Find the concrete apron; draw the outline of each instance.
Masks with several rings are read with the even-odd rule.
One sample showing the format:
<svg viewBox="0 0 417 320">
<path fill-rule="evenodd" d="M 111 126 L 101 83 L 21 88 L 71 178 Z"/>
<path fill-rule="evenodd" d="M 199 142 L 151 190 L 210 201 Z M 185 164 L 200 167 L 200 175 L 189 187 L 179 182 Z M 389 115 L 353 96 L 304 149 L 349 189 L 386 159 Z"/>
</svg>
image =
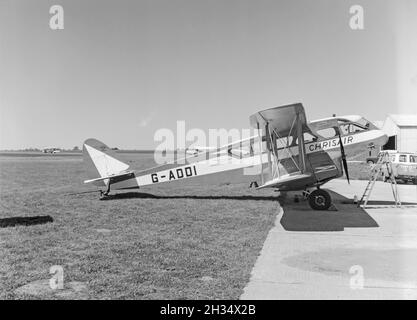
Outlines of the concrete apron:
<svg viewBox="0 0 417 320">
<path fill-rule="evenodd" d="M 392 192 L 388 183 L 377 183 L 370 199 L 375 203 L 372 208 L 364 210 L 351 203 L 354 195 L 361 196 L 367 181 L 352 181 L 350 186 L 343 180 L 334 180 L 325 185 L 331 194 L 338 211 L 319 212 L 311 210 L 306 201 L 294 202 L 292 192 L 280 199 L 281 206 L 274 226 L 270 231 L 251 274 L 251 278 L 240 299 L 417 299 L 417 198 L 416 185 L 401 185 L 399 189 L 401 200 L 408 203 L 401 208 L 394 208 Z"/>
</svg>

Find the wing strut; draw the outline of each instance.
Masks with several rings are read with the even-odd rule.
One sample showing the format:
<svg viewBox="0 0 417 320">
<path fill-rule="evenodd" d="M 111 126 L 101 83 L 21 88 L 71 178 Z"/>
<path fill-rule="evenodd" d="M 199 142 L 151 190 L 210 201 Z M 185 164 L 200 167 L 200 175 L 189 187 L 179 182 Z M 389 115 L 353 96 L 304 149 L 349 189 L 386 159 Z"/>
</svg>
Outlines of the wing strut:
<svg viewBox="0 0 417 320">
<path fill-rule="evenodd" d="M 263 166 L 262 155 L 263 155 L 262 144 L 262 132 L 261 134 L 259 123 L 257 123 L 258 136 L 259 144 L 259 153 L 260 157 L 261 173 L 261 183 L 264 184 Z"/>
<path fill-rule="evenodd" d="M 297 130 L 298 141 L 299 157 L 299 165 L 301 168 L 301 173 L 304 173 L 306 170 L 305 159 L 305 155 L 304 136 L 303 131 L 302 124 L 299 118 L 299 113 L 297 112 L 296 120 Z"/>
</svg>

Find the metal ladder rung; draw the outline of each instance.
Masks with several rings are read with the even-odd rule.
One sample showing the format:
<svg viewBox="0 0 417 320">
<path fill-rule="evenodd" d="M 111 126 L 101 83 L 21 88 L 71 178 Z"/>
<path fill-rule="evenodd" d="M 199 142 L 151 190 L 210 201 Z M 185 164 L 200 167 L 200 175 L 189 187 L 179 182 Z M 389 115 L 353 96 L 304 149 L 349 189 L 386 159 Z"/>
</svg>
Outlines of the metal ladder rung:
<svg viewBox="0 0 417 320">
<path fill-rule="evenodd" d="M 358 207 L 363 203 L 363 207 L 366 208 L 367 203 L 369 199 L 376 181 L 380 175 L 384 176 L 383 171 L 384 164 L 386 167 L 388 178 L 390 182 L 392 191 L 396 206 L 401 206 L 401 203 L 398 192 L 397 185 L 394 175 L 392 166 L 392 162 L 390 160 L 389 154 L 386 152 L 381 152 L 378 156 L 377 162 L 373 168 L 367 185 L 361 199 L 358 203 Z"/>
</svg>

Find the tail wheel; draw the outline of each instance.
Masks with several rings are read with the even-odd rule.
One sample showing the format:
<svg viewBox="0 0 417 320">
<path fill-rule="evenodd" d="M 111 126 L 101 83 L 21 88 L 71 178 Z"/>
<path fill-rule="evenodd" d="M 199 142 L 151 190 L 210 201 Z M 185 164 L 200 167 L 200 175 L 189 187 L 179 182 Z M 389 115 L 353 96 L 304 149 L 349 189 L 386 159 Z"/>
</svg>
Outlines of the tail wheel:
<svg viewBox="0 0 417 320">
<path fill-rule="evenodd" d="M 308 200 L 310 205 L 312 209 L 317 210 L 328 210 L 331 204 L 331 199 L 330 195 L 327 191 L 319 189 L 317 189 L 310 193 Z"/>
</svg>

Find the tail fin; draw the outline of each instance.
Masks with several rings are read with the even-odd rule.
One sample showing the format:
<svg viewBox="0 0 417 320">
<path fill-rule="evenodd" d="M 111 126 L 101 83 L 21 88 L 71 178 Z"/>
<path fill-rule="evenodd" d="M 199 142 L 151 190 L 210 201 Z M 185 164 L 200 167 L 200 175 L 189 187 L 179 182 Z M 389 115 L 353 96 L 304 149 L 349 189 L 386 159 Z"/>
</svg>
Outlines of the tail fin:
<svg viewBox="0 0 417 320">
<path fill-rule="evenodd" d="M 103 143 L 95 139 L 87 139 L 83 145 L 83 154 L 84 162 L 87 167 L 89 178 L 101 178 L 119 174 L 129 169 L 129 165 L 117 159 L 116 160 L 115 152 Z M 98 182 L 102 185 L 106 184 L 102 181 Z"/>
</svg>

